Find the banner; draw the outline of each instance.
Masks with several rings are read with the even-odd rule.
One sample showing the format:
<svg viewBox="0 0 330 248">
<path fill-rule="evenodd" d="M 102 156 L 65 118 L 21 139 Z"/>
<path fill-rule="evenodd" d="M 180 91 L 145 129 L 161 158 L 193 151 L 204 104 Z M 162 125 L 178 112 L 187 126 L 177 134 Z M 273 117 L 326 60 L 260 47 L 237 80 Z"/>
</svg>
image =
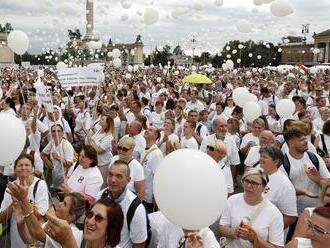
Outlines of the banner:
<svg viewBox="0 0 330 248">
<path fill-rule="evenodd" d="M 95 86 L 99 85 L 102 79 L 102 75 L 103 73 L 101 69 L 99 68 L 91 68 L 85 67 L 83 68 L 68 68 L 58 69 L 57 72 L 57 76 L 59 80 L 62 87 L 85 86 Z"/>
<path fill-rule="evenodd" d="M 49 113 L 53 113 L 54 111 L 52 100 L 52 91 L 51 87 L 47 86 L 41 86 L 39 85 L 35 87 L 36 89 L 37 99 L 40 104 L 44 105 L 44 106 Z"/>
</svg>

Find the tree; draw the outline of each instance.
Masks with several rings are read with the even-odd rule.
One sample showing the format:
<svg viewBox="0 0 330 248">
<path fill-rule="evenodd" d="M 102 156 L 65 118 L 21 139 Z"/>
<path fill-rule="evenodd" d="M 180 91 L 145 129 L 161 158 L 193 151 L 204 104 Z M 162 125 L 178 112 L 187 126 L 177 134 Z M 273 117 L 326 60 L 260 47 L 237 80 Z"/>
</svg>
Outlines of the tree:
<svg viewBox="0 0 330 248">
<path fill-rule="evenodd" d="M 170 49 L 171 51 L 171 47 L 169 45 L 165 45 L 162 51 L 159 51 L 156 47 L 156 51 L 153 52 L 153 56 L 152 63 L 156 65 L 161 64 L 163 66 L 167 65 L 168 62 L 170 58 L 171 54 Z"/>
<path fill-rule="evenodd" d="M 181 47 L 179 46 L 181 45 L 177 45 L 173 50 L 173 54 L 176 55 L 184 55 L 185 54 Z"/>
</svg>

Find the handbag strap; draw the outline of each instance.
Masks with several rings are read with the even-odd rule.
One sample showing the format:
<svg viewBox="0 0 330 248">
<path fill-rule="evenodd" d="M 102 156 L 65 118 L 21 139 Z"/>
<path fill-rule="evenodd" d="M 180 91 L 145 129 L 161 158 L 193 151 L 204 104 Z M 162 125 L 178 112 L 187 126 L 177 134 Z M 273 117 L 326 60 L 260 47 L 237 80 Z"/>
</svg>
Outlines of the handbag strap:
<svg viewBox="0 0 330 248">
<path fill-rule="evenodd" d="M 255 211 L 251 216 L 249 219 L 247 224 L 251 225 L 251 227 L 253 223 L 262 211 L 264 208 L 266 204 L 266 200 L 264 198 L 261 203 Z"/>
</svg>

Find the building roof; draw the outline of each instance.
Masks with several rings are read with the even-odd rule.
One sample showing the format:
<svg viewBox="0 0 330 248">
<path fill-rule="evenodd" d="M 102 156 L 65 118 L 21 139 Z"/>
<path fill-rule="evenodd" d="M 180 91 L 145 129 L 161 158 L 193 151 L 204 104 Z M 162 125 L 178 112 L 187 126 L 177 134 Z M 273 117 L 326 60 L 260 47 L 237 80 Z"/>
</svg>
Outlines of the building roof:
<svg viewBox="0 0 330 248">
<path fill-rule="evenodd" d="M 326 30 L 317 34 L 313 35 L 314 38 L 319 37 L 326 36 L 330 36 L 330 29 L 329 29 L 327 30 Z"/>
</svg>

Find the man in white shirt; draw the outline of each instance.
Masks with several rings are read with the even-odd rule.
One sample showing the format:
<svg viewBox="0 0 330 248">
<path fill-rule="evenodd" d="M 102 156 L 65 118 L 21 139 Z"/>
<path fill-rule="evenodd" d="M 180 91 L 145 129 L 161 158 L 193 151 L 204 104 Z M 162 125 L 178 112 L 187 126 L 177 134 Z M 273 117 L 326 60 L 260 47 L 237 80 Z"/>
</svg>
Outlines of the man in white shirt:
<svg viewBox="0 0 330 248">
<path fill-rule="evenodd" d="M 97 199 L 104 198 L 108 198 L 113 199 L 120 205 L 124 215 L 124 223 L 121 232 L 119 247 L 124 248 L 136 248 L 145 247 L 145 243 L 147 239 L 147 226 L 146 211 L 143 205 L 136 195 L 129 190 L 127 186 L 130 180 L 130 170 L 129 166 L 125 162 L 121 160 L 117 160 L 109 167 L 109 171 L 108 175 L 107 180 L 108 187 L 105 189 L 99 192 Z M 139 204 L 134 212 L 131 223 L 127 223 L 127 215 L 129 210 L 131 206 L 137 200 Z"/>
<path fill-rule="evenodd" d="M 143 167 L 145 179 L 145 190 L 144 199 L 143 203 L 148 213 L 152 213 L 155 206 L 155 202 L 153 194 L 153 181 L 155 172 L 163 158 L 162 151 L 158 147 L 156 143 L 160 136 L 159 130 L 155 126 L 150 126 L 145 131 L 144 137 L 145 137 L 147 147 L 142 156 L 141 163 Z"/>
<path fill-rule="evenodd" d="M 321 205 L 319 197 L 321 190 L 320 183 L 321 179 L 325 179 L 330 178 L 330 174 L 322 158 L 315 153 L 307 152 L 308 147 L 307 138 L 304 132 L 297 128 L 290 128 L 284 133 L 284 137 L 289 149 L 285 155 L 284 161 L 282 166 L 288 175 L 297 192 L 297 202 L 298 214 L 302 213 L 306 207 L 316 207 Z"/>
</svg>

